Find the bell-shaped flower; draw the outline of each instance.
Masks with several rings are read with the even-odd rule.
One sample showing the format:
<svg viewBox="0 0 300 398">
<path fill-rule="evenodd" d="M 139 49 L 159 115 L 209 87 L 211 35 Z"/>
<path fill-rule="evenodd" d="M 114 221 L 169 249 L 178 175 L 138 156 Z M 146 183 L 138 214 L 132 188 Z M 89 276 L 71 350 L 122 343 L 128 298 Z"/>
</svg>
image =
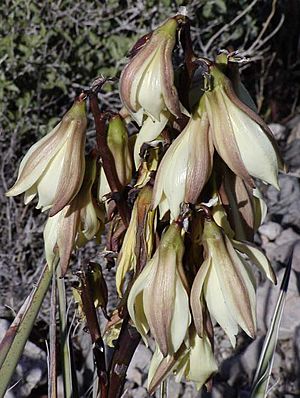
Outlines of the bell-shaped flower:
<svg viewBox="0 0 300 398">
<path fill-rule="evenodd" d="M 192 203 L 196 202 L 201 192 L 211 173 L 213 160 L 213 146 L 209 131 L 208 116 L 206 112 L 201 113 L 197 112 L 190 119 L 187 125 L 180 135 L 177 137 L 168 149 L 159 166 L 155 181 L 153 199 L 153 208 L 165 202 L 164 211 L 170 210 L 172 218 L 176 220 L 180 212 L 180 207 L 183 202 Z"/>
<path fill-rule="evenodd" d="M 180 382 L 183 377 L 188 381 L 191 381 L 195 383 L 198 390 L 207 382 L 218 369 L 216 361 L 214 357 L 211 345 L 209 339 L 205 334 L 201 339 L 195 332 L 191 332 L 191 336 L 189 337 L 187 350 L 181 356 L 178 361 L 175 372 L 176 376 L 175 381 Z"/>
<path fill-rule="evenodd" d="M 137 254 L 136 252 L 139 245 L 138 239 L 142 239 L 145 245 L 146 258 L 149 259 L 152 253 L 154 244 L 154 237 L 155 211 L 151 210 L 151 206 L 152 190 L 149 186 L 145 186 L 140 192 L 134 204 L 130 221 L 128 228 L 125 234 L 121 249 L 118 255 L 116 277 L 116 287 L 119 295 L 121 298 L 123 294 L 122 292 L 126 274 L 130 271 L 136 272 Z M 138 237 L 138 231 L 143 235 Z"/>
<path fill-rule="evenodd" d="M 162 237 L 159 245 L 153 257 L 146 265 L 134 283 L 130 291 L 128 299 L 128 311 L 133 322 L 139 332 L 145 341 L 149 328 L 163 356 L 171 355 L 178 350 L 185 338 L 191 320 L 189 308 L 189 301 L 187 291 L 188 287 L 183 268 L 182 261 L 184 250 L 183 239 L 181 233 L 181 229 L 176 223 L 172 223 L 164 233 Z"/>
<path fill-rule="evenodd" d="M 252 177 L 257 178 L 278 188 L 278 169 L 283 169 L 283 164 L 279 154 L 275 140 L 269 128 L 258 115 L 243 102 L 239 99 L 234 90 L 231 81 L 221 71 L 216 65 L 212 65 L 210 69 L 210 76 L 211 88 L 202 95 L 205 102 L 212 134 L 214 145 L 218 153 L 232 171 L 241 178 L 249 185 L 254 187 Z"/>
<path fill-rule="evenodd" d="M 83 182 L 79 192 L 69 205 L 65 207 L 59 212 L 47 220 L 44 231 L 44 241 L 46 261 L 50 269 L 56 266 L 59 260 L 63 276 L 67 271 L 71 255 L 74 247 L 81 247 L 88 241 L 99 235 L 104 224 L 104 214 L 101 208 L 99 208 L 92 196 L 92 187 L 95 181 L 96 175 L 96 159 L 91 159 L 87 158 L 86 163 L 86 169 Z"/>
<path fill-rule="evenodd" d="M 235 345 L 235 336 L 238 332 L 238 324 L 250 337 L 254 337 L 256 330 L 256 312 L 255 289 L 255 280 L 249 265 L 244 257 L 246 257 L 256 264 L 267 276 L 271 280 L 275 283 L 275 277 L 272 269 L 266 257 L 256 248 L 249 244 L 239 242 L 231 241 L 214 221 L 205 219 L 203 233 L 204 261 L 195 278 L 191 291 L 191 305 L 195 326 L 199 336 L 203 336 L 204 331 L 203 320 L 203 310 L 205 301 L 209 312 L 224 330 L 228 336 L 233 346 Z"/>
<path fill-rule="evenodd" d="M 151 361 L 148 376 L 148 389 L 150 394 L 152 395 L 161 382 L 167 378 L 172 372 L 175 376 L 176 382 L 180 383 L 182 379 L 194 382 L 198 390 L 207 382 L 218 369 L 213 353 L 212 347 L 208 337 L 205 334 L 202 339 L 195 332 L 194 327 L 190 327 L 188 336 L 176 354 L 163 357 L 157 345 Z"/>
<path fill-rule="evenodd" d="M 55 215 L 71 202 L 78 192 L 82 183 L 85 167 L 84 148 L 87 122 L 84 98 L 80 97 L 75 102 L 71 109 L 66 113 L 62 120 L 52 131 L 31 147 L 21 162 L 17 180 L 13 187 L 5 194 L 8 196 L 14 196 L 25 192 L 25 204 L 29 203 L 38 193 L 39 200 L 37 207 L 43 211 L 51 208 L 50 215 Z"/>
<path fill-rule="evenodd" d="M 179 118 L 181 114 L 177 91 L 174 85 L 174 72 L 172 62 L 172 53 L 176 40 L 176 34 L 178 26 L 178 17 L 169 19 L 162 25 L 153 32 L 148 40 L 133 57 L 125 67 L 120 78 L 120 94 L 123 104 L 131 113 L 134 119 L 141 125 L 143 120 L 143 115 L 146 114 L 159 121 L 163 112 L 169 112 Z"/>
</svg>

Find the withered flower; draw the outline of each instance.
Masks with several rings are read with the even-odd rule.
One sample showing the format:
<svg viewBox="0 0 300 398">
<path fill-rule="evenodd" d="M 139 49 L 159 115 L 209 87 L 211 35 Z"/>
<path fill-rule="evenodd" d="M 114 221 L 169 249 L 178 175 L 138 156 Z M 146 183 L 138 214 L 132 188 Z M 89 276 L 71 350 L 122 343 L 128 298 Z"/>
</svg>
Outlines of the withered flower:
<svg viewBox="0 0 300 398">
<path fill-rule="evenodd" d="M 131 318 L 137 329 L 145 341 L 147 333 L 150 330 L 163 356 L 171 355 L 177 351 L 185 338 L 191 319 L 190 315 L 188 295 L 187 291 L 188 287 L 182 264 L 182 259 L 184 251 L 183 239 L 181 233 L 181 228 L 176 223 L 172 223 L 168 228 L 163 235 L 158 248 L 152 258 L 145 267 L 134 283 L 130 291 L 128 299 L 128 310 Z"/>
<path fill-rule="evenodd" d="M 94 201 L 91 190 L 96 178 L 96 158 L 86 158 L 86 168 L 83 183 L 79 192 L 69 205 L 65 207 L 59 212 L 47 220 L 44 231 L 44 237 L 45 255 L 49 268 L 54 268 L 59 260 L 60 266 L 64 275 L 66 273 L 69 263 L 71 254 L 75 246 L 80 247 L 100 233 L 104 223 L 104 212 L 97 205 Z"/>
<path fill-rule="evenodd" d="M 275 276 L 271 267 L 265 256 L 254 246 L 247 244 L 230 240 L 222 230 L 213 220 L 205 220 L 203 233 L 204 261 L 199 270 L 193 283 L 191 291 L 191 305 L 195 326 L 199 336 L 203 336 L 203 303 L 205 302 L 210 313 L 225 331 L 234 347 L 235 343 L 235 336 L 238 332 L 238 325 L 251 337 L 255 337 L 256 327 L 255 280 L 249 265 L 243 256 L 247 256 L 254 263 L 266 274 L 269 279 L 275 282 Z"/>
<path fill-rule="evenodd" d="M 170 18 L 161 26 L 151 33 L 150 38 L 125 67 L 120 78 L 120 95 L 123 103 L 140 126 L 143 120 L 143 115 L 146 114 L 159 121 L 163 112 L 169 112 L 179 118 L 181 114 L 177 91 L 174 85 L 174 74 L 172 62 L 172 53 L 176 40 L 176 33 L 178 26 L 177 18 Z"/>
<path fill-rule="evenodd" d="M 29 203 L 38 193 L 39 200 L 36 208 L 44 210 L 51 208 L 50 215 L 55 215 L 71 202 L 78 192 L 82 183 L 85 167 L 84 149 L 87 121 L 85 107 L 85 101 L 80 97 L 75 102 L 71 109 L 66 113 L 62 120 L 52 131 L 31 147 L 21 162 L 19 169 L 18 178 L 15 184 L 6 194 L 8 196 L 15 196 L 25 192 L 25 204 Z"/>
<path fill-rule="evenodd" d="M 134 204 L 130 221 L 128 228 L 124 237 L 123 243 L 117 260 L 116 283 L 117 291 L 120 297 L 122 297 L 122 290 L 126 274 L 131 270 L 136 271 L 137 255 L 137 248 L 138 230 L 142 233 L 146 248 L 146 256 L 148 260 L 152 253 L 154 243 L 155 211 L 150 209 L 151 205 L 152 190 L 149 186 L 145 186 L 140 192 Z"/>
</svg>

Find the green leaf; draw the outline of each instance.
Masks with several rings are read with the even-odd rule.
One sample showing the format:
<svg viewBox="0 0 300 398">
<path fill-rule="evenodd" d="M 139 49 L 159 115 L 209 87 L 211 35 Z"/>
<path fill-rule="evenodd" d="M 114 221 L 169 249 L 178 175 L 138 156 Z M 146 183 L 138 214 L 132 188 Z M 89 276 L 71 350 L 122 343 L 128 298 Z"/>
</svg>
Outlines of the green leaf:
<svg viewBox="0 0 300 398">
<path fill-rule="evenodd" d="M 9 384 L 16 367 L 21 356 L 29 336 L 42 303 L 47 292 L 51 281 L 53 272 L 49 270 L 48 266 L 46 265 L 43 270 L 39 280 L 36 286 L 25 301 L 15 319 L 10 327 L 7 331 L 0 345 L 0 397 L 3 397 Z"/>
<path fill-rule="evenodd" d="M 287 294 L 287 291 L 290 277 L 293 253 L 293 249 L 288 264 L 286 268 L 280 289 L 280 291 L 269 328 L 263 345 L 257 368 L 252 385 L 250 398 L 265 398 L 267 395 L 267 391 L 273 363 L 274 355 L 278 338 L 279 329 Z"/>
</svg>

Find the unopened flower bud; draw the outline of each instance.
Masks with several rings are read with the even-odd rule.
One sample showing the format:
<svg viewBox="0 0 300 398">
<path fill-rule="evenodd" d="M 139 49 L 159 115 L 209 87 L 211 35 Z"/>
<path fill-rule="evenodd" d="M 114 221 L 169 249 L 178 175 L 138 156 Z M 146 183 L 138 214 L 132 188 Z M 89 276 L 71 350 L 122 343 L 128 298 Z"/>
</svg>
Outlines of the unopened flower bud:
<svg viewBox="0 0 300 398">
<path fill-rule="evenodd" d="M 107 143 L 110 150 L 114 158 L 117 174 L 120 182 L 124 187 L 131 182 L 132 176 L 132 156 L 129 149 L 128 134 L 126 129 L 124 123 L 119 115 L 115 115 L 110 119 L 109 124 L 107 135 Z"/>
</svg>

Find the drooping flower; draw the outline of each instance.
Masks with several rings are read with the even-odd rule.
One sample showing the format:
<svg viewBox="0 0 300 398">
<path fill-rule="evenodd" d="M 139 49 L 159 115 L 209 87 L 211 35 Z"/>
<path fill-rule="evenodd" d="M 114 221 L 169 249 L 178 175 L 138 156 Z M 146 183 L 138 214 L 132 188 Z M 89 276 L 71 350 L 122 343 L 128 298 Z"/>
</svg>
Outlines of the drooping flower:
<svg viewBox="0 0 300 398">
<path fill-rule="evenodd" d="M 25 192 L 25 204 L 29 203 L 38 193 L 39 200 L 36 208 L 44 210 L 51 208 L 50 215 L 55 215 L 71 202 L 78 192 L 81 186 L 84 174 L 85 164 L 84 150 L 87 121 L 85 107 L 85 101 L 80 97 L 75 102 L 71 109 L 66 113 L 62 120 L 52 131 L 31 147 L 21 162 L 19 169 L 18 178 L 15 184 L 6 194 L 8 196 L 15 196 Z"/>
<path fill-rule="evenodd" d="M 225 331 L 234 347 L 235 343 L 235 336 L 238 332 L 238 325 L 251 337 L 254 337 L 256 330 L 256 321 L 255 280 L 249 265 L 245 260 L 244 256 L 248 257 L 254 263 L 266 274 L 269 279 L 275 282 L 275 275 L 268 261 L 262 253 L 256 248 L 249 244 L 239 242 L 231 241 L 214 221 L 210 220 L 205 220 L 203 233 L 204 261 L 199 270 L 195 278 L 191 291 L 191 305 L 195 326 L 199 336 L 203 336 L 203 310 L 205 301 L 209 312 Z"/>
<path fill-rule="evenodd" d="M 276 143 L 269 128 L 257 114 L 238 98 L 229 79 L 220 70 L 217 65 L 211 65 L 210 70 L 212 88 L 203 94 L 203 98 L 205 102 L 215 148 L 221 157 L 233 172 L 241 178 L 249 185 L 254 187 L 252 177 L 258 178 L 265 182 L 273 185 L 278 189 L 278 169 L 283 169 L 284 167 L 278 151 Z"/>
<path fill-rule="evenodd" d="M 69 205 L 65 206 L 62 210 L 47 220 L 44 231 L 44 241 L 46 261 L 50 269 L 56 266 L 59 260 L 63 276 L 67 271 L 71 255 L 74 247 L 81 247 L 88 241 L 92 239 L 99 234 L 104 222 L 104 213 L 97 205 L 93 199 L 91 190 L 96 178 L 96 158 L 87 158 L 86 163 L 86 167 L 84 179 L 81 188 L 79 192 Z"/>
<path fill-rule="evenodd" d="M 152 33 L 150 38 L 134 56 L 125 67 L 120 78 L 120 95 L 123 103 L 138 123 L 141 126 L 144 113 L 159 121 L 162 113 L 167 111 L 179 118 L 181 114 L 177 91 L 174 85 L 174 74 L 172 62 L 172 53 L 176 40 L 176 33 L 178 26 L 178 17 L 169 19 Z"/>
<path fill-rule="evenodd" d="M 176 354 L 163 357 L 157 345 L 151 361 L 148 376 L 148 388 L 150 395 L 154 392 L 160 383 L 168 377 L 172 372 L 175 376 L 176 382 L 180 383 L 182 379 L 194 382 L 198 390 L 207 382 L 218 369 L 209 339 L 206 335 L 201 338 L 195 332 L 194 327 L 190 327 L 188 336 Z"/>
<path fill-rule="evenodd" d="M 173 223 L 168 228 L 163 235 L 159 245 L 154 255 L 137 278 L 130 291 L 128 299 L 128 310 L 131 318 L 137 329 L 145 341 L 148 331 L 150 330 L 163 356 L 171 355 L 177 351 L 181 345 L 186 335 L 191 320 L 189 308 L 189 303 L 187 289 L 188 289 L 182 264 L 182 259 L 184 250 L 183 239 L 181 235 L 181 229 L 177 224 Z"/>
<path fill-rule="evenodd" d="M 172 218 L 175 219 L 179 216 L 181 203 L 185 202 L 192 203 L 196 202 L 201 192 L 211 173 L 213 160 L 213 145 L 210 137 L 208 119 L 207 113 L 204 112 L 200 115 L 198 111 L 191 118 L 184 130 L 175 140 L 168 149 L 159 166 L 154 186 L 153 207 L 157 207 L 161 202 L 166 201 L 168 206 L 164 206 L 164 211 L 170 209 Z"/>
</svg>

